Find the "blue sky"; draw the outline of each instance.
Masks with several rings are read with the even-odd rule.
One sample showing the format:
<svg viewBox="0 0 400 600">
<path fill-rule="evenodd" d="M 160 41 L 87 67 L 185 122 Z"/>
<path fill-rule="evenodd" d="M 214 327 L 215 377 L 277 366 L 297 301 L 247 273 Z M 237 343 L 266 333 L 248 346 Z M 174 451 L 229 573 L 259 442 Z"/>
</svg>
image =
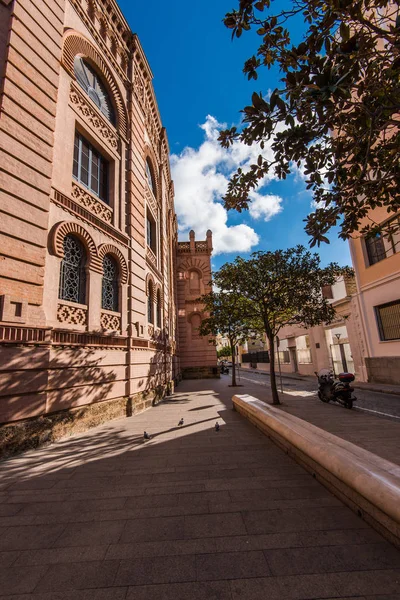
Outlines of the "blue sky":
<svg viewBox="0 0 400 600">
<path fill-rule="evenodd" d="M 220 202 L 230 174 L 240 164 L 245 167 L 258 153 L 257 149 L 237 146 L 228 152 L 221 149 L 216 139 L 222 125 L 231 125 L 240 123 L 240 109 L 250 102 L 253 90 L 266 94 L 279 84 L 279 74 L 275 71 L 264 71 L 257 82 L 248 82 L 242 72 L 243 62 L 256 51 L 257 37 L 251 33 L 231 42 L 231 33 L 222 23 L 223 16 L 236 5 L 237 0 L 211 0 L 189 3 L 179 0 L 167 2 L 161 0 L 139 3 L 128 0 L 119 0 L 119 4 L 133 31 L 138 34 L 154 75 L 153 83 L 163 122 L 167 129 L 176 197 L 175 203 L 180 225 L 181 239 L 186 239 L 188 230 L 195 229 L 197 239 L 203 238 L 207 228 L 213 229 L 215 253 L 213 263 L 214 269 L 238 255 L 246 256 L 252 251 L 285 248 L 301 243 L 307 246 L 308 240 L 303 228 L 303 220 L 310 211 L 312 198 L 306 191 L 301 173 L 297 173 L 284 182 L 268 181 L 255 196 L 252 211 L 239 214 L 233 211 L 226 213 Z M 333 260 L 343 264 L 350 264 L 348 244 L 339 240 L 336 232 L 331 232 L 331 245 L 318 249 L 323 264 Z M 296 36 L 301 35 L 301 23 L 296 24 Z"/>
</svg>

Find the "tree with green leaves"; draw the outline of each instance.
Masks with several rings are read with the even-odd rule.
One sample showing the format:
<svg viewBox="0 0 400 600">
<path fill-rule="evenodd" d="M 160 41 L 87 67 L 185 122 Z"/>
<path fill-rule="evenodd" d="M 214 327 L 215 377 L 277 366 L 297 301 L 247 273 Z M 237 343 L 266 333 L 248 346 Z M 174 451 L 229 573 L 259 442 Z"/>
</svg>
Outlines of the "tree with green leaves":
<svg viewBox="0 0 400 600">
<path fill-rule="evenodd" d="M 236 127 L 220 132 L 220 143 L 227 148 L 237 139 L 248 145 L 257 144 L 261 150 L 257 162 L 246 172 L 240 169 L 233 175 L 224 199 L 226 208 L 241 211 L 248 208 L 251 193 L 267 176 L 285 179 L 296 167 L 304 170 L 307 188 L 311 190 L 317 207 L 306 219 L 306 231 L 311 237 L 311 246 L 329 241 L 327 235 L 332 226 L 340 225 L 339 237 L 347 239 L 357 232 L 371 236 L 381 232 L 391 237 L 395 232 L 392 224 L 387 227 L 373 221 L 373 209 L 386 206 L 388 214 L 400 210 L 400 16 L 398 3 L 390 0 L 289 0 L 283 5 L 277 0 L 238 0 L 238 9 L 226 14 L 224 21 L 235 38 L 254 28 L 260 40 L 257 52 L 245 62 L 243 71 L 249 80 L 257 80 L 260 69 L 276 67 L 282 75 L 280 86 L 267 99 L 266 92 L 253 92 L 251 105 L 244 107 L 244 128 L 239 131 Z M 290 29 L 297 34 L 302 21 L 305 30 L 302 42 L 294 43 Z M 273 152 L 264 153 L 267 143 Z"/>
<path fill-rule="evenodd" d="M 234 290 L 234 295 L 243 298 L 248 314 L 252 315 L 253 328 L 256 323 L 258 330 L 264 330 L 269 342 L 270 360 L 270 375 L 273 404 L 280 404 L 275 375 L 275 341 L 281 329 L 287 325 L 300 324 L 310 327 L 323 323 L 329 324 L 335 316 L 335 311 L 331 304 L 323 297 L 322 288 L 328 285 L 333 285 L 339 276 L 353 273 L 351 269 L 339 267 L 335 262 L 321 269 L 319 255 L 312 253 L 300 245 L 291 249 L 265 252 L 254 252 L 248 260 L 239 257 L 232 263 L 226 263 L 214 276 L 214 282 L 224 292 Z M 240 314 L 238 314 L 238 325 L 240 322 Z"/>
<path fill-rule="evenodd" d="M 236 357 L 235 350 L 236 346 L 248 338 L 251 333 L 260 326 L 255 316 L 253 305 L 241 294 L 236 292 L 234 286 L 228 284 L 228 275 L 227 273 L 226 285 L 225 289 L 220 292 L 211 292 L 201 297 L 198 301 L 204 304 L 204 310 L 210 315 L 204 319 L 199 329 L 200 335 L 204 336 L 220 334 L 229 340 L 229 346 L 232 357 L 232 386 L 236 386 Z"/>
<path fill-rule="evenodd" d="M 217 351 L 217 358 L 230 357 L 232 356 L 232 348 L 229 346 L 224 346 L 218 350 Z"/>
</svg>

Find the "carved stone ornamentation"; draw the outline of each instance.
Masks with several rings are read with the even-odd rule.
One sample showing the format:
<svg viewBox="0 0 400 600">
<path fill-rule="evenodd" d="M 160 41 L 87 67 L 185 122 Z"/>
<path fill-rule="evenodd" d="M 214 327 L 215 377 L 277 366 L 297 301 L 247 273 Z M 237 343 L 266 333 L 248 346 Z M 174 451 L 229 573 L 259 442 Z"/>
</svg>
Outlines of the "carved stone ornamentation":
<svg viewBox="0 0 400 600">
<path fill-rule="evenodd" d="M 69 304 L 59 303 L 57 311 L 57 318 L 60 323 L 72 325 L 83 326 L 87 326 L 87 309 L 80 306 L 74 306 Z"/>
<path fill-rule="evenodd" d="M 121 332 L 121 316 L 117 314 L 113 314 L 108 312 L 102 312 L 101 315 L 100 322 L 101 326 L 104 331 L 110 331 Z"/>
<path fill-rule="evenodd" d="M 139 69 L 135 68 L 134 81 L 133 89 L 136 97 L 143 111 L 146 112 L 146 85 L 144 80 Z"/>
<path fill-rule="evenodd" d="M 154 216 L 158 215 L 157 214 L 157 204 L 155 199 L 154 196 L 149 189 L 147 184 L 146 183 L 145 193 L 146 203 L 150 208 Z"/>
<path fill-rule="evenodd" d="M 148 325 L 148 333 L 149 337 L 153 337 L 154 335 L 154 326 L 152 325 Z"/>
<path fill-rule="evenodd" d="M 92 108 L 85 97 L 72 82 L 71 84 L 70 95 L 70 101 L 74 108 L 78 110 L 83 117 L 96 131 L 113 151 L 119 152 L 119 139 L 117 135 L 108 124 L 106 120 L 101 117 L 94 108 Z"/>
<path fill-rule="evenodd" d="M 112 217 L 113 213 L 112 209 L 99 200 L 85 189 L 78 185 L 77 183 L 73 182 L 71 195 L 73 199 L 86 208 L 95 215 L 103 220 L 108 223 L 112 223 Z"/>
</svg>

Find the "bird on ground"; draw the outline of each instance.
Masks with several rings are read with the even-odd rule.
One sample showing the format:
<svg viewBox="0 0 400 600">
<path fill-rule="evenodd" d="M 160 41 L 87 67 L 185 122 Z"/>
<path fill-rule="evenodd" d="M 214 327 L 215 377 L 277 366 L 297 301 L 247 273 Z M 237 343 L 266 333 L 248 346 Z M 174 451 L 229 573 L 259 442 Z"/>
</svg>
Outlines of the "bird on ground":
<svg viewBox="0 0 400 600">
<path fill-rule="evenodd" d="M 150 440 L 151 438 L 151 437 L 145 430 L 144 433 L 143 439 L 146 440 Z"/>
<path fill-rule="evenodd" d="M 220 426 L 218 422 L 216 422 L 215 426 L 215 430 L 217 433 L 220 429 Z"/>
<path fill-rule="evenodd" d="M 183 426 L 184 422 L 184 420 L 182 417 L 178 423 L 178 426 Z"/>
</svg>

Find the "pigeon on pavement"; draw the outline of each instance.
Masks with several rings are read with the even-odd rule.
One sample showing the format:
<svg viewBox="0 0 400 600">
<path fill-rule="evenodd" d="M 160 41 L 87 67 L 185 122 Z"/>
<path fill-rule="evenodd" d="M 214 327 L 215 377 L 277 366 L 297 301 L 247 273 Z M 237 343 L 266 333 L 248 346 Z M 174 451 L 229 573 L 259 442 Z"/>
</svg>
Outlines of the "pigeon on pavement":
<svg viewBox="0 0 400 600">
<path fill-rule="evenodd" d="M 215 430 L 217 433 L 220 429 L 220 426 L 218 422 L 216 422 L 215 426 Z"/>
<path fill-rule="evenodd" d="M 151 438 L 151 437 L 145 430 L 144 433 L 143 439 L 146 440 L 150 440 Z"/>
<path fill-rule="evenodd" d="M 184 422 L 184 420 L 185 419 L 181 418 L 178 424 L 178 426 L 183 426 Z"/>
</svg>

